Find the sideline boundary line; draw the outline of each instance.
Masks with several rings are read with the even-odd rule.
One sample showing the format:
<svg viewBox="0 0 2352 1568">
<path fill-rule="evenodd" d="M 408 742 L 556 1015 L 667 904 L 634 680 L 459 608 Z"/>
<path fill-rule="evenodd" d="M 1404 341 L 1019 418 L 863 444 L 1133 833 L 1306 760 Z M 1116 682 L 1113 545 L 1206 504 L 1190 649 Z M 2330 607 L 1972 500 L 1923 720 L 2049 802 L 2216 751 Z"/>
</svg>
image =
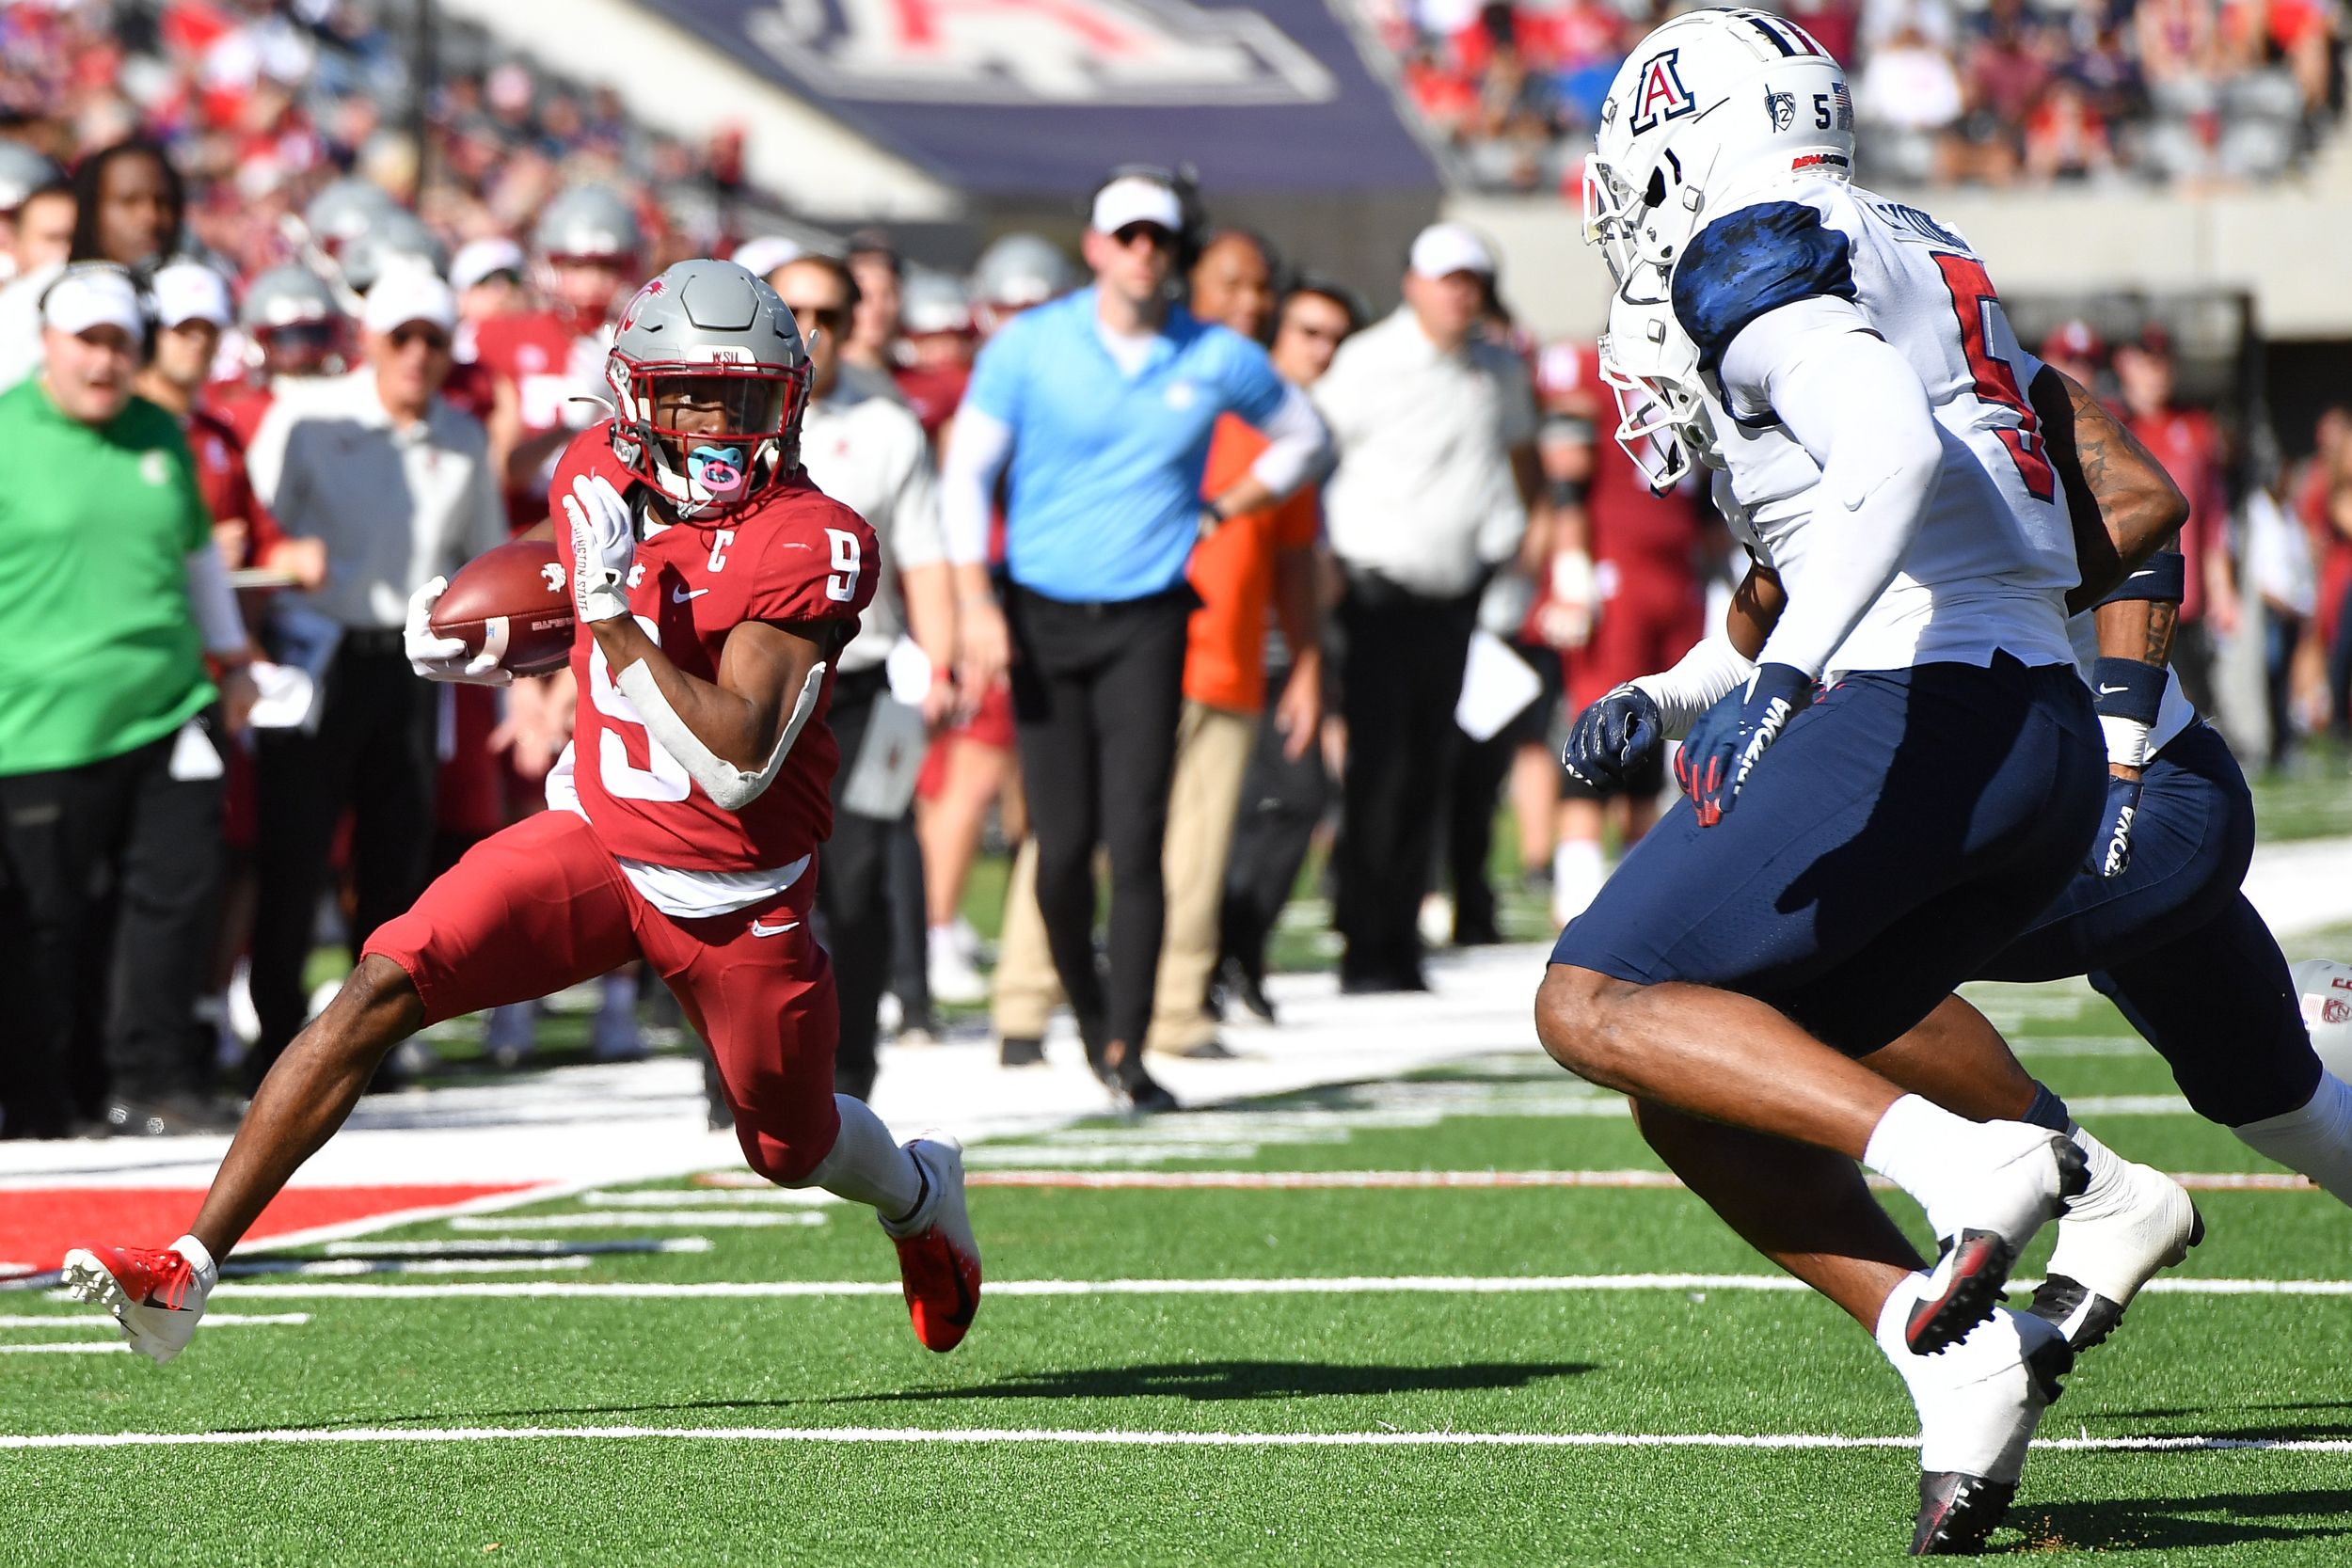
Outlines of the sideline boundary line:
<svg viewBox="0 0 2352 1568">
<path fill-rule="evenodd" d="M 966 1173 L 967 1187 L 1107 1190 L 1291 1190 L 1683 1189 L 1684 1183 L 1670 1172 L 1648 1169 L 1179 1171 L 1041 1168 L 974 1169 Z M 2284 1172 L 2173 1172 L 2169 1177 L 2188 1191 L 2322 1192 L 2303 1175 Z M 1895 1183 L 1872 1175 L 1867 1179 L 1874 1189 L 1893 1190 Z M 584 1201 L 604 1202 L 603 1195 L 590 1194 Z"/>
<path fill-rule="evenodd" d="M 1460 1276 L 1456 1275 L 1200 1278 L 1074 1280 L 1035 1279 L 989 1282 L 983 1293 L 995 1297 L 1309 1295 L 1562 1293 L 1579 1291 L 1702 1291 L 1803 1292 L 1808 1288 L 1789 1276 L 1743 1274 L 1629 1274 L 1554 1276 Z M 223 1281 L 213 1297 L 390 1299 L 572 1297 L 594 1299 L 899 1297 L 899 1281 L 600 1282 L 529 1280 L 432 1283 L 305 1282 L 282 1284 Z M 2352 1297 L 2352 1279 L 2158 1278 L 2143 1287 L 2143 1293 Z M 2010 1289 L 2029 1289 L 2040 1282 L 2020 1277 L 2010 1281 Z"/>
<path fill-rule="evenodd" d="M 1000 1444 L 1196 1448 L 1521 1448 L 1851 1449 L 1916 1449 L 1915 1437 L 1801 1433 L 1730 1434 L 1717 1433 L 1506 1433 L 1369 1431 L 1309 1433 L 1056 1429 L 814 1428 L 596 1426 L 576 1428 L 513 1427 L 290 1429 L 227 1433 L 0 1434 L 0 1450 L 122 1448 L 573 1440 L 660 1440 L 795 1443 L 995 1445 Z M 2352 1439 L 2257 1439 L 2190 1435 L 2036 1440 L 2034 1449 L 2068 1451 L 2352 1453 Z"/>
</svg>

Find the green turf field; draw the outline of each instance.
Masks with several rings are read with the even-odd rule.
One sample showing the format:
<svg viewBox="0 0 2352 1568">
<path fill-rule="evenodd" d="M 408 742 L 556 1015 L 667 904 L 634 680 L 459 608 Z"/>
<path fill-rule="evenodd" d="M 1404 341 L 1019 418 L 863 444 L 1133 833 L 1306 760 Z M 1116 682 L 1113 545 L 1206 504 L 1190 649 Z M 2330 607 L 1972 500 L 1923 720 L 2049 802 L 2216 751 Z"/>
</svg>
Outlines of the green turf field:
<svg viewBox="0 0 2352 1568">
<path fill-rule="evenodd" d="M 1425 1076 L 974 1147 L 972 1203 L 993 1289 L 970 1340 L 947 1357 L 922 1352 L 908 1331 L 888 1248 L 861 1212 L 721 1184 L 581 1197 L 390 1233 L 319 1269 L 225 1284 L 194 1347 L 164 1370 L 124 1353 L 0 1354 L 0 1430 L 12 1434 L 228 1433 L 221 1445 L 0 1449 L 0 1563 L 113 1561 L 134 1555 L 199 1562 L 868 1563 L 1854 1562 L 1899 1558 L 1915 1499 L 1908 1402 L 1873 1348 L 1827 1305 L 1778 1284 L 1684 1193 L 1665 1188 L 1331 1186 L 1429 1172 L 1656 1171 L 1618 1107 L 1529 1054 L 1501 1054 Z M 2256 1287 L 2244 1293 L 2147 1294 L 2116 1339 L 2079 1365 L 2042 1434 L 2090 1446 L 2037 1452 L 2000 1548 L 2063 1562 L 2095 1551 L 2133 1563 L 2315 1564 L 2346 1560 L 2352 1526 L 2352 1298 Z M 2169 1078 L 2086 987 L 1980 990 L 2027 1060 L 2121 1150 L 2180 1171 L 2259 1170 L 2242 1146 L 2170 1105 Z M 2204 1191 L 2211 1234 L 2182 1279 L 2352 1282 L 2352 1216 L 2311 1191 Z M 0 1294 L 0 1347 L 100 1339 L 87 1310 L 22 1291 Z M 381 1257 L 386 1241 L 477 1250 L 506 1238 L 574 1254 L 568 1261 Z M 2140 1452 L 2096 1446 L 2126 1438 L 2208 1438 L 2247 1446 Z M 1308 1172 L 1303 1186 L 1241 1187 L 1230 1173 Z M 1694 1446 L 1766 1434 L 1798 1447 Z M 589 1251 L 635 1242 L 684 1251 Z"/>
</svg>

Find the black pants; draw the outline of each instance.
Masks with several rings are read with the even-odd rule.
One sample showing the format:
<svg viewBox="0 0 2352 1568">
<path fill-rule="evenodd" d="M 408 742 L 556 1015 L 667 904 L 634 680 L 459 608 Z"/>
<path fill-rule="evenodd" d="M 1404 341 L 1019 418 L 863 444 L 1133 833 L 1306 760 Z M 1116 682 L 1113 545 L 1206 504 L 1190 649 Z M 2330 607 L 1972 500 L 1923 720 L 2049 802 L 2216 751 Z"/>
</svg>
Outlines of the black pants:
<svg viewBox="0 0 2352 1568">
<path fill-rule="evenodd" d="M 357 903 L 349 939 L 355 956 L 373 930 L 412 905 L 425 885 L 434 825 L 436 689 L 411 672 L 394 631 L 348 636 L 328 667 L 316 733 L 265 732 L 257 743 L 257 904 L 249 979 L 261 1033 L 246 1066 L 248 1083 L 255 1085 L 307 1021 L 308 997 L 302 975 L 311 948 L 319 897 L 327 885 L 335 832 L 346 810 L 351 814 L 350 867 Z"/>
<path fill-rule="evenodd" d="M 885 674 L 880 668 L 843 674 L 835 681 L 828 721 L 838 744 L 841 761 L 833 780 L 834 827 L 821 853 L 817 905 L 838 996 L 839 1034 L 835 1063 L 835 1091 L 865 1100 L 870 1093 L 877 1074 L 877 1009 L 890 966 L 892 944 L 890 851 L 896 822 L 847 812 L 840 801 L 844 783 L 852 774 L 877 705 L 887 689 Z"/>
<path fill-rule="evenodd" d="M 1422 953 L 1416 917 L 1431 874 L 1436 832 L 1459 732 L 1454 718 L 1479 595 L 1439 598 L 1408 593 L 1380 579 L 1351 574 L 1348 595 L 1339 609 L 1347 642 L 1343 707 L 1350 736 L 1343 788 L 1344 815 L 1335 858 L 1338 876 L 1335 922 L 1345 942 L 1343 978 L 1405 981 L 1418 978 Z"/>
<path fill-rule="evenodd" d="M 86 1114 L 103 1108 L 74 1087 L 102 1088 L 115 1099 L 148 1100 L 201 1088 L 210 1051 L 198 1048 L 193 1008 L 209 968 L 224 866 L 221 779 L 173 780 L 169 773 L 176 735 L 121 755 L 74 768 L 0 777 L 0 963 L 20 971 L 7 989 L 8 1016 L 0 1037 L 0 1129 L 9 1135 L 63 1136 L 79 1098 Z M 104 1020 L 84 1020 L 86 973 L 103 958 Z M 102 1040 L 103 1072 L 74 1059 L 74 1041 Z M 201 720 L 215 749 L 227 746 L 215 712 Z"/>
<path fill-rule="evenodd" d="M 1253 977 L 1264 977 L 1270 936 L 1292 892 L 1330 792 L 1318 736 L 1295 760 L 1284 754 L 1290 737 L 1277 727 L 1271 704 L 1261 717 L 1244 779 L 1224 881 L 1220 916 L 1220 960 L 1234 959 Z M 1268 671 L 1267 692 L 1279 693 L 1288 683 L 1288 669 Z"/>
<path fill-rule="evenodd" d="M 1068 604 L 1017 587 L 1010 594 L 1010 624 L 1016 650 L 1012 687 L 1029 820 L 1038 847 L 1037 897 L 1055 966 L 1091 1053 L 1119 1040 L 1136 1065 L 1151 1018 L 1165 918 L 1162 858 L 1189 615 L 1200 601 L 1186 586 L 1151 598 L 1100 605 Z M 1098 843 L 1108 850 L 1111 879 L 1107 978 L 1097 971 L 1092 936 L 1095 902 L 1094 856 Z"/>
</svg>

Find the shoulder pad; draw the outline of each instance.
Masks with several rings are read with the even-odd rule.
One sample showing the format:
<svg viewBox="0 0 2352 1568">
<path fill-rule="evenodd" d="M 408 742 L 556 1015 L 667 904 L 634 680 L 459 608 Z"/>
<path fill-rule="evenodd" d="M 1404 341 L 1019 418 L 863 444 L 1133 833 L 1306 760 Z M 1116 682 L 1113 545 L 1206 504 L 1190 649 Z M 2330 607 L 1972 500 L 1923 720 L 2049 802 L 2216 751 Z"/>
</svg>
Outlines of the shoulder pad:
<svg viewBox="0 0 2352 1568">
<path fill-rule="evenodd" d="M 1856 297 L 1851 264 L 1851 243 L 1845 234 L 1824 225 L 1815 207 L 1781 200 L 1746 207 L 1710 223 L 1692 238 L 1674 270 L 1671 298 L 1676 317 L 1700 350 L 1700 369 L 1712 372 L 1725 348 L 1749 323 L 1780 307 L 1813 296 Z"/>
</svg>

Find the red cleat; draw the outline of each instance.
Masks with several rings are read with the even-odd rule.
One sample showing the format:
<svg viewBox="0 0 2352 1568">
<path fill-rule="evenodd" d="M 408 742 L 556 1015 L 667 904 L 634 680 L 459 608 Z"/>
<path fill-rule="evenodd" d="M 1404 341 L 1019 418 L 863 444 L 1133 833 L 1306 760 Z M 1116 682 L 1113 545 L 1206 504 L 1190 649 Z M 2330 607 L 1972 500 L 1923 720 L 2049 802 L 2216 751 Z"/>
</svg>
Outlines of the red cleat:
<svg viewBox="0 0 2352 1568">
<path fill-rule="evenodd" d="M 60 1272 L 63 1284 L 76 1299 L 106 1307 L 121 1325 L 132 1347 L 160 1365 L 172 1359 L 186 1345 L 201 1314 L 216 1271 L 201 1271 L 176 1248 L 153 1249 L 90 1244 L 69 1250 Z"/>
<path fill-rule="evenodd" d="M 959 1345 L 970 1327 L 979 1303 L 982 1276 L 979 1254 L 967 1218 L 961 1143 L 946 1134 L 928 1134 L 907 1144 L 908 1152 L 922 1167 L 929 1184 L 928 1200 L 901 1231 L 885 1223 L 898 1251 L 905 1295 L 915 1336 L 929 1350 L 945 1354 Z"/>
</svg>

